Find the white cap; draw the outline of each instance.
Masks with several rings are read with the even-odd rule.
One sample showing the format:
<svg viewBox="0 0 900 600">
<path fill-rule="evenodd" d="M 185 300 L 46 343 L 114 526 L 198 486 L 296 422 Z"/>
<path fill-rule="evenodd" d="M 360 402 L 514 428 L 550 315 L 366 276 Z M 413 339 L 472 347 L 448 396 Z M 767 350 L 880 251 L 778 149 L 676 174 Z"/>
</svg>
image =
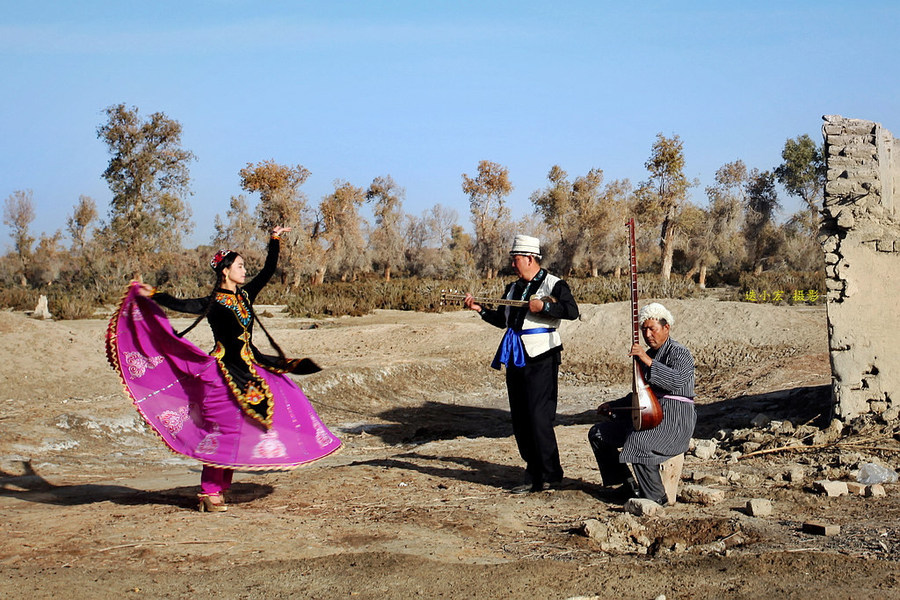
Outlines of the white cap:
<svg viewBox="0 0 900 600">
<path fill-rule="evenodd" d="M 538 238 L 520 234 L 515 236 L 513 246 L 510 251 L 510 255 L 532 255 L 541 258 L 540 241 Z"/>
<path fill-rule="evenodd" d="M 674 319 L 671 313 L 660 303 L 651 303 L 641 308 L 638 315 L 638 323 L 642 324 L 648 319 L 665 320 L 668 325 L 673 326 L 674 324 Z"/>
</svg>

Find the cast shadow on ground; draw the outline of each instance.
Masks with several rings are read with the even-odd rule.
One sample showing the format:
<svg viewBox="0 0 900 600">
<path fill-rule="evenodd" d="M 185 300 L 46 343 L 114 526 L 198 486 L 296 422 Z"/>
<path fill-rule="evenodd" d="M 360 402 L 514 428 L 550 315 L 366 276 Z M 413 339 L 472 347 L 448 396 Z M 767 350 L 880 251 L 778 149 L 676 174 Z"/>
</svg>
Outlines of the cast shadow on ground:
<svg viewBox="0 0 900 600">
<path fill-rule="evenodd" d="M 393 444 L 405 443 L 418 444 L 434 441 L 454 439 L 459 437 L 476 438 L 505 438 L 513 435 L 509 410 L 428 401 L 420 406 L 394 408 L 378 413 L 377 418 L 390 422 L 386 424 L 358 426 L 355 430 L 347 432 L 356 433 L 362 430 L 371 435 L 379 437 L 384 443 Z M 591 410 L 575 414 L 557 414 L 556 425 L 594 424 L 597 420 L 595 411 Z"/>
<path fill-rule="evenodd" d="M 450 456 L 438 456 L 414 452 L 409 452 L 389 458 L 355 461 L 353 465 L 368 465 L 413 471 L 432 477 L 488 486 L 504 490 L 523 483 L 525 476 L 523 466 L 504 465 L 468 457 Z M 581 480 L 565 477 L 563 481 L 563 489 L 580 489 L 598 498 L 605 494 L 599 487 Z"/>
<path fill-rule="evenodd" d="M 831 421 L 834 409 L 831 396 L 831 385 L 792 388 L 753 395 L 743 395 L 713 403 L 696 405 L 697 415 L 697 424 L 693 436 L 699 438 L 710 438 L 720 429 L 736 429 L 752 427 L 754 418 L 762 414 L 772 420 L 789 421 L 796 426 L 807 424 L 820 428 L 826 428 Z"/>
<path fill-rule="evenodd" d="M 22 461 L 23 474 L 10 473 L 0 470 L 0 497 L 9 497 L 31 502 L 65 506 L 83 505 L 109 501 L 121 505 L 165 505 L 183 508 L 196 508 L 198 486 L 184 486 L 162 490 L 147 491 L 119 485 L 101 484 L 55 485 L 34 471 L 30 461 Z M 273 486 L 253 483 L 235 483 L 229 492 L 228 501 L 233 504 L 251 501 L 272 494 Z"/>
<path fill-rule="evenodd" d="M 506 438 L 512 435 L 509 410 L 503 409 L 444 403 L 429 401 L 419 406 L 391 408 L 380 413 L 376 417 L 388 423 L 359 426 L 353 433 L 363 430 L 389 444 L 415 444 L 466 437 Z M 716 402 L 704 403 L 701 397 L 696 406 L 698 418 L 694 437 L 708 438 L 721 429 L 734 429 L 751 427 L 753 418 L 762 413 L 772 420 L 789 421 L 795 425 L 808 424 L 821 428 L 827 427 L 833 415 L 830 385 L 793 388 L 752 395 L 742 395 Z M 557 415 L 556 426 L 590 425 L 599 421 L 594 408 L 577 413 Z"/>
</svg>

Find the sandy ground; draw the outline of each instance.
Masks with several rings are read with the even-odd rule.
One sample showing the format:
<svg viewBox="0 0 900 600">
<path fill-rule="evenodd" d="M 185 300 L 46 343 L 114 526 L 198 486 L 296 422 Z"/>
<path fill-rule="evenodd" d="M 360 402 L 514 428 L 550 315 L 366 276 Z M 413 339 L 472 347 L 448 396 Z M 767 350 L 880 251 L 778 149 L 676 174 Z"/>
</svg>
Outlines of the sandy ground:
<svg viewBox="0 0 900 600">
<path fill-rule="evenodd" d="M 465 310 L 434 314 L 379 311 L 370 316 L 319 321 L 289 319 L 276 307 L 258 307 L 270 331 L 290 355 L 312 357 L 326 369 L 299 381 L 326 422 L 345 444 L 341 452 L 292 473 L 238 473 L 227 513 L 199 514 L 195 507 L 199 472 L 197 464 L 168 452 L 143 425 L 104 357 L 105 319 L 43 323 L 19 313 L 0 312 L 0 382 L 0 598 L 419 598 L 706 598 L 900 598 L 900 488 L 886 484 L 884 497 L 828 496 L 815 492 L 815 479 L 852 480 L 858 465 L 871 460 L 897 466 L 898 444 L 888 427 L 828 438 L 830 377 L 824 309 L 695 300 L 666 302 L 677 318 L 672 336 L 691 348 L 698 363 L 698 441 L 723 438 L 714 457 L 687 456 L 681 485 L 720 490 L 723 498 L 709 504 L 681 502 L 656 515 L 633 517 L 603 489 L 586 438 L 597 404 L 627 392 L 630 309 L 625 304 L 583 305 L 581 320 L 563 325 L 564 355 L 557 429 L 567 489 L 515 496 L 505 490 L 523 479 L 522 466 L 511 434 L 502 375 L 488 367 L 501 334 Z M 582 524 L 591 519 L 621 532 L 605 542 L 586 535 Z M 771 452 L 738 459 L 753 448 L 789 445 L 805 431 L 804 450 Z M 802 531 L 809 520 L 840 526 L 838 534 L 823 536 Z M 772 500 L 772 514 L 754 517 L 746 507 L 750 499 Z M 190 339 L 208 349 L 211 337 L 202 325 Z M 747 434 L 729 446 L 727 429 Z M 793 434 L 780 437 L 772 432 L 785 422 Z"/>
</svg>

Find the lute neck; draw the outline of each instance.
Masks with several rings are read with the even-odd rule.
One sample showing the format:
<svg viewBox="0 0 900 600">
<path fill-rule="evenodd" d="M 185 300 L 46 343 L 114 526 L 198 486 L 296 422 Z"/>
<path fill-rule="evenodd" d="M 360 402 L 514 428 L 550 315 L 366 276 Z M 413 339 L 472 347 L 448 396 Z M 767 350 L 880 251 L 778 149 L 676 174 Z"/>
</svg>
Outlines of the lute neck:
<svg viewBox="0 0 900 600">
<path fill-rule="evenodd" d="M 634 218 L 630 218 L 627 223 L 629 231 L 628 235 L 630 260 L 631 289 L 632 327 L 632 340 L 633 344 L 639 343 L 639 333 L 640 325 L 638 321 L 638 296 L 637 271 L 635 241 L 635 229 Z"/>
</svg>

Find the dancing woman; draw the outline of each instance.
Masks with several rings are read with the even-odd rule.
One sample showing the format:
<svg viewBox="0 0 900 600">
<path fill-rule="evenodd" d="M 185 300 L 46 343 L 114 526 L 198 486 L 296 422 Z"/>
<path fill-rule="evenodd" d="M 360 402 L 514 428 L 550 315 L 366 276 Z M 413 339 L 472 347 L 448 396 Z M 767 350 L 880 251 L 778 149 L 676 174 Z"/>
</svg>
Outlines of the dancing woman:
<svg viewBox="0 0 900 600">
<path fill-rule="evenodd" d="M 291 229 L 274 227 L 263 269 L 247 284 L 243 257 L 235 251 L 221 250 L 209 262 L 217 278 L 210 296 L 181 300 L 143 283 L 133 282 L 106 332 L 108 357 L 141 415 L 171 450 L 203 462 L 199 510 L 213 512 L 226 511 L 224 492 L 229 488 L 234 470 L 289 470 L 337 451 L 342 443 L 323 424 L 300 388 L 286 374 L 307 374 L 320 370 L 310 359 L 287 359 L 252 310 L 256 297 L 276 271 L 281 235 Z M 215 346 L 209 355 L 181 337 L 205 318 L 214 334 Z M 200 315 L 189 328 L 176 334 L 157 304 L 176 311 Z M 252 342 L 254 320 L 260 325 L 278 356 L 262 354 Z"/>
</svg>

